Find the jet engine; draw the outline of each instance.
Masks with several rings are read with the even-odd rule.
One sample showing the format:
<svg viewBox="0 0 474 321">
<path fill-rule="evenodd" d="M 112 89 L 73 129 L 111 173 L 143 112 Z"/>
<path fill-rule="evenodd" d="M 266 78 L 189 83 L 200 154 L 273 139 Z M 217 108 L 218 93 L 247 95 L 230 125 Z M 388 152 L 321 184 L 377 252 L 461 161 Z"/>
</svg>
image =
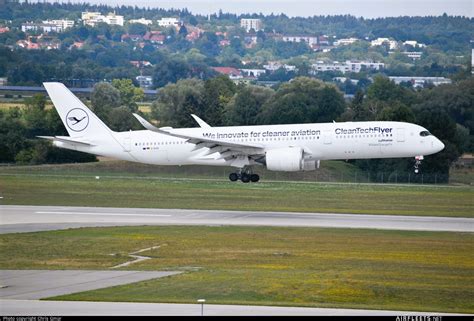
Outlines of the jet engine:
<svg viewBox="0 0 474 321">
<path fill-rule="evenodd" d="M 266 153 L 266 166 L 268 170 L 275 171 L 285 171 L 289 172 L 296 171 L 300 171 L 304 169 L 304 165 L 303 150 L 301 147 L 286 147 L 288 148 L 283 148 L 268 150 Z"/>
</svg>

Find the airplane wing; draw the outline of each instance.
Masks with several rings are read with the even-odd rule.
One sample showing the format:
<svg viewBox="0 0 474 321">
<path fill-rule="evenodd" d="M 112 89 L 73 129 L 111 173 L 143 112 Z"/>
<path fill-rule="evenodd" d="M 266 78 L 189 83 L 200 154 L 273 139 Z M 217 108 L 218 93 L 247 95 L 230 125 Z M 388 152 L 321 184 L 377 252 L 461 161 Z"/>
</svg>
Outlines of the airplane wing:
<svg viewBox="0 0 474 321">
<path fill-rule="evenodd" d="M 206 147 L 210 149 L 204 156 L 219 152 L 221 157 L 227 160 L 234 158 L 235 156 L 242 155 L 250 157 L 255 156 L 262 157 L 265 153 L 263 146 L 259 144 L 230 142 L 216 139 L 212 139 L 174 132 L 172 127 L 166 127 L 158 128 L 154 126 L 137 114 L 133 114 L 142 125 L 148 130 L 171 136 L 179 138 L 186 139 L 187 141 L 196 145 L 194 151 Z"/>
<path fill-rule="evenodd" d="M 77 139 L 72 139 L 71 137 L 65 136 L 38 136 L 36 137 L 41 138 L 49 140 L 62 142 L 72 144 L 77 144 L 87 146 L 94 146 L 94 145 L 88 142 L 79 140 Z"/>
</svg>

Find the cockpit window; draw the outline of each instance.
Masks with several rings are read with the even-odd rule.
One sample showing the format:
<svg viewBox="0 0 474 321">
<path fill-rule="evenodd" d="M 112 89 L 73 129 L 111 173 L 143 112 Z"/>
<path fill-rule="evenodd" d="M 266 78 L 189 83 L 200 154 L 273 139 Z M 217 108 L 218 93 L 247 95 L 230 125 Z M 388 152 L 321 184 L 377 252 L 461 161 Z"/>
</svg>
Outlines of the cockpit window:
<svg viewBox="0 0 474 321">
<path fill-rule="evenodd" d="M 432 134 L 428 131 L 421 131 L 420 133 L 420 137 L 421 136 L 423 137 L 428 136 Z"/>
</svg>

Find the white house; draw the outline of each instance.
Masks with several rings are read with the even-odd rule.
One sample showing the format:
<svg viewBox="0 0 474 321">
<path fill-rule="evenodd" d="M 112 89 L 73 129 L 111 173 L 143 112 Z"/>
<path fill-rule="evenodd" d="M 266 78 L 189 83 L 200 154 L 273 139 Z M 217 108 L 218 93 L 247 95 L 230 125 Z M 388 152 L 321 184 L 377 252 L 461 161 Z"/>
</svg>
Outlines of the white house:
<svg viewBox="0 0 474 321">
<path fill-rule="evenodd" d="M 378 38 L 376 39 L 371 41 L 371 46 L 381 46 L 388 43 L 390 51 L 398 48 L 398 44 L 395 40 L 391 40 L 388 38 Z"/>
<path fill-rule="evenodd" d="M 304 42 L 308 44 L 310 46 L 318 44 L 318 37 L 316 36 L 290 36 L 286 35 L 281 37 L 281 40 L 285 42 Z"/>
<path fill-rule="evenodd" d="M 418 43 L 417 41 L 413 40 L 408 40 L 404 42 L 403 41 L 403 45 L 407 45 L 411 46 L 415 48 L 422 48 L 426 47 L 426 45 L 422 43 Z"/>
<path fill-rule="evenodd" d="M 41 31 L 47 33 L 51 32 L 55 32 L 59 33 L 64 31 L 65 29 L 70 27 L 74 25 L 74 21 L 68 20 L 47 20 L 40 23 L 31 23 L 33 22 L 24 23 L 21 25 L 21 29 L 23 32 L 32 31 Z"/>
<path fill-rule="evenodd" d="M 357 38 L 345 38 L 337 40 L 333 43 L 335 45 L 333 46 L 348 45 L 352 44 L 360 39 Z"/>
<path fill-rule="evenodd" d="M 248 33 L 252 28 L 255 32 L 263 29 L 261 19 L 241 19 L 241 27 L 245 29 Z"/>
<path fill-rule="evenodd" d="M 423 87 L 427 84 L 432 84 L 436 86 L 444 84 L 451 84 L 452 80 L 448 78 L 442 77 L 416 77 L 394 76 L 390 76 L 389 79 L 393 81 L 397 84 L 399 84 L 402 82 L 408 82 L 412 83 L 414 87 Z"/>
<path fill-rule="evenodd" d="M 139 18 L 141 19 L 132 19 L 128 21 L 131 24 L 136 24 L 151 25 L 153 23 L 152 20 L 147 19 L 143 18 Z"/>
<path fill-rule="evenodd" d="M 177 18 L 163 18 L 157 21 L 159 26 L 164 27 L 172 27 L 179 28 L 177 27 L 181 26 L 181 21 Z"/>
<path fill-rule="evenodd" d="M 257 78 L 261 75 L 266 73 L 266 70 L 264 69 L 240 69 L 244 77 L 253 77 Z"/>
<path fill-rule="evenodd" d="M 384 63 L 377 62 L 359 61 L 352 61 L 340 62 L 336 61 L 330 62 L 318 61 L 312 65 L 312 73 L 318 72 L 331 71 L 339 71 L 343 73 L 350 72 L 358 73 L 364 68 L 372 70 L 380 70 L 384 68 Z"/>
<path fill-rule="evenodd" d="M 82 12 L 82 13 L 81 17 L 84 25 L 88 25 L 93 27 L 99 23 L 105 23 L 111 25 L 116 25 L 123 26 L 124 24 L 124 17 L 120 15 L 116 15 L 115 13 L 110 13 L 106 16 L 103 15 L 99 12 Z"/>
</svg>

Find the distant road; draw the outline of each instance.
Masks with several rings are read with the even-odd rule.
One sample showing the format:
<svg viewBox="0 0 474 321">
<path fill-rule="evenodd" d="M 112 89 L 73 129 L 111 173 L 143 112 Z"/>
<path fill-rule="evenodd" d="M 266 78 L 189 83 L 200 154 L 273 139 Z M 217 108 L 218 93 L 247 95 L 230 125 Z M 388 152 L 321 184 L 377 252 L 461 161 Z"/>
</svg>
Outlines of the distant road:
<svg viewBox="0 0 474 321">
<path fill-rule="evenodd" d="M 44 87 L 34 86 L 0 86 L 0 92 L 3 91 L 8 91 L 29 92 L 42 92 L 46 93 L 46 91 Z M 74 93 L 87 93 L 85 94 L 91 93 L 93 89 L 92 87 L 86 88 L 78 88 L 70 87 L 69 89 Z M 157 92 L 157 90 L 145 89 L 144 91 L 145 95 L 155 96 Z"/>
<path fill-rule="evenodd" d="M 0 234 L 20 232 L 28 232 L 72 228 L 96 226 L 156 225 L 230 225 L 263 226 L 314 227 L 347 228 L 360 228 L 394 230 L 431 231 L 474 232 L 474 218 L 434 217 L 350 214 L 271 212 L 239 211 L 164 209 L 122 208 L 47 206 L 12 206 L 2 205 L 0 209 Z"/>
</svg>

